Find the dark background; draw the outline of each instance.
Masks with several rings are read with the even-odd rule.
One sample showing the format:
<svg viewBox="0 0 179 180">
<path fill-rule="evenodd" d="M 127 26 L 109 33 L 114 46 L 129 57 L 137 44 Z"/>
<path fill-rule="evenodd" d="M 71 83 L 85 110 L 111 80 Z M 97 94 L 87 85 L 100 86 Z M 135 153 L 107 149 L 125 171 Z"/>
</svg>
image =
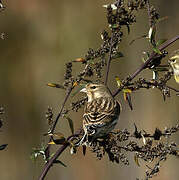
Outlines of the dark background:
<svg viewBox="0 0 179 180">
<path fill-rule="evenodd" d="M 37 179 L 42 167 L 42 161 L 40 160 L 34 163 L 30 160 L 30 155 L 32 148 L 40 145 L 44 140 L 43 133 L 47 131 L 48 127 L 46 122 L 45 115 L 48 105 L 53 107 L 55 113 L 57 113 L 64 98 L 64 92 L 60 90 L 47 87 L 46 84 L 50 82 L 62 82 L 64 73 L 64 63 L 79 57 L 83 57 L 89 48 L 96 48 L 101 44 L 100 34 L 104 28 L 107 28 L 105 9 L 101 6 L 110 2 L 103 0 L 50 0 L 17 0 L 7 2 L 7 8 L 4 12 L 0 13 L 0 32 L 5 32 L 5 40 L 0 39 L 0 103 L 4 105 L 6 112 L 4 125 L 0 135 L 0 144 L 7 143 L 9 144 L 6 150 L 0 152 L 0 179 L 5 180 L 28 180 Z M 130 111 L 129 107 L 125 103 L 121 94 L 117 97 L 121 102 L 123 109 L 120 120 L 117 126 L 121 129 L 126 128 L 132 131 L 134 122 L 142 129 L 153 132 L 156 127 L 163 128 L 177 124 L 179 113 L 179 99 L 172 93 L 173 96 L 164 102 L 160 92 L 155 89 L 138 91 L 133 94 L 133 100 L 134 110 Z M 69 179 L 80 180 L 84 179 L 88 180 L 95 179 L 101 180 L 134 179 L 137 177 L 143 177 L 146 167 L 144 162 L 140 161 L 141 168 L 137 166 L 134 161 L 133 154 L 129 154 L 130 166 L 126 167 L 121 162 L 119 165 L 113 164 L 105 158 L 100 161 L 96 160 L 93 154 L 88 151 L 85 158 L 80 151 L 75 155 L 71 156 L 68 149 L 60 158 L 69 167 L 65 168 L 57 165 L 52 168 L 48 174 L 47 179 Z M 120 47 L 125 56 L 119 60 L 114 61 L 111 67 L 110 80 L 110 87 L 115 90 L 115 75 L 119 75 L 121 79 L 130 73 L 134 72 L 141 63 L 142 52 L 147 50 L 149 47 L 146 40 L 139 40 L 129 47 L 129 42 L 137 37 L 146 33 L 149 30 L 146 12 L 142 11 L 138 15 L 137 23 L 131 27 L 131 34 L 127 36 L 127 29 Z M 174 0 L 168 1 L 158 0 L 155 4 L 160 13 L 161 17 L 168 16 L 168 19 L 159 23 L 157 36 L 160 38 L 171 38 L 178 35 L 179 23 L 179 13 L 178 9 L 179 5 L 179 0 Z M 170 157 L 162 166 L 160 173 L 154 179 L 170 180 L 168 179 L 177 180 L 179 177 L 178 172 L 178 159 Z M 66 135 L 71 134 L 67 123 L 63 118 L 57 128 Z M 82 124 L 82 110 L 78 113 L 72 114 L 76 129 Z M 178 48 L 179 42 L 176 42 L 167 49 L 169 53 Z M 179 88 L 173 79 L 168 83 L 174 87 Z M 143 73 L 142 75 L 153 76 L 149 73 Z M 177 140 L 177 135 L 173 137 L 176 142 Z"/>
</svg>

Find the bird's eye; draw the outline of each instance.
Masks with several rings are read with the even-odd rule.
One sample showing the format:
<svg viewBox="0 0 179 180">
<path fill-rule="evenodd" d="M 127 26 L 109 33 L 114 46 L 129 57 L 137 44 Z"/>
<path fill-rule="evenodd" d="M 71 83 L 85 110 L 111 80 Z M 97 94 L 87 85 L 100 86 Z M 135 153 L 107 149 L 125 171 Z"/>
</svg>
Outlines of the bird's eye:
<svg viewBox="0 0 179 180">
<path fill-rule="evenodd" d="M 171 58 L 170 61 L 171 62 L 175 63 L 176 62 L 176 58 Z"/>
<path fill-rule="evenodd" d="M 90 89 L 96 89 L 96 86 L 91 86 Z"/>
</svg>

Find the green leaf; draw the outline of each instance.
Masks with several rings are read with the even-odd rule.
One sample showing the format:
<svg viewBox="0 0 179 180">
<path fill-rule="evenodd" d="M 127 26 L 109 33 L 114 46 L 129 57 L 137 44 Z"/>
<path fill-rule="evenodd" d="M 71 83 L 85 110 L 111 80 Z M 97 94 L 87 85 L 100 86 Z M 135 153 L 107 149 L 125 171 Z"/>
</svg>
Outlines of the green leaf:
<svg viewBox="0 0 179 180">
<path fill-rule="evenodd" d="M 160 50 L 156 47 L 153 47 L 153 51 L 156 53 L 161 55 L 162 54 Z"/>
<path fill-rule="evenodd" d="M 62 161 L 58 160 L 55 160 L 54 163 L 60 164 L 65 167 L 67 167 L 67 165 L 65 165 Z"/>
<path fill-rule="evenodd" d="M 156 42 L 156 46 L 159 46 L 168 40 L 166 39 L 161 39 Z"/>
<path fill-rule="evenodd" d="M 4 144 L 0 146 L 0 150 L 4 150 L 7 146 L 9 144 Z"/>
<path fill-rule="evenodd" d="M 68 117 L 65 118 L 68 120 L 68 121 L 70 129 L 72 133 L 73 135 L 74 133 L 74 125 L 72 119 Z"/>
<path fill-rule="evenodd" d="M 111 25 L 112 24 L 108 25 L 113 29 L 115 29 L 119 27 L 119 25 L 117 24 L 113 24 Z"/>
</svg>

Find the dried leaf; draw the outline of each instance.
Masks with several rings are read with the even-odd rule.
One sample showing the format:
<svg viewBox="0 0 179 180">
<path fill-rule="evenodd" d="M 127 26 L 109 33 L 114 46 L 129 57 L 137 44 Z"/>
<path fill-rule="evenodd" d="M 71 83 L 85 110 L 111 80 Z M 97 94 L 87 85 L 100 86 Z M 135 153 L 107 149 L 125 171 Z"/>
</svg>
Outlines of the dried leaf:
<svg viewBox="0 0 179 180">
<path fill-rule="evenodd" d="M 83 152 L 84 157 L 86 154 L 86 146 L 84 145 L 82 146 Z"/>
<path fill-rule="evenodd" d="M 78 58 L 74 60 L 72 61 L 74 62 L 83 62 L 87 61 L 83 58 Z"/>
<path fill-rule="evenodd" d="M 121 58 L 119 57 L 124 57 L 123 53 L 119 52 L 117 52 L 113 54 L 111 58 L 114 59 Z"/>
<path fill-rule="evenodd" d="M 4 150 L 7 146 L 9 144 L 2 144 L 4 145 L 0 145 L 0 150 Z"/>
<path fill-rule="evenodd" d="M 135 153 L 134 158 L 134 160 L 138 167 L 140 167 L 139 161 L 137 155 Z"/>
<path fill-rule="evenodd" d="M 77 86 L 79 84 L 75 81 L 73 84 L 73 87 Z"/>
<path fill-rule="evenodd" d="M 141 134 L 144 145 L 146 145 L 146 141 L 145 137 Z"/>
<path fill-rule="evenodd" d="M 113 9 L 111 10 L 116 10 L 117 8 L 118 7 L 114 4 L 106 4 L 108 5 L 104 5 L 101 7 L 108 8 L 109 6 Z"/>
<path fill-rule="evenodd" d="M 62 139 L 55 139 L 53 140 L 55 144 L 60 145 L 58 144 L 63 144 L 67 141 L 66 140 L 65 138 L 60 138 Z"/>
<path fill-rule="evenodd" d="M 76 154 L 77 150 L 75 146 L 71 146 L 70 149 L 70 153 L 71 155 Z"/>
<path fill-rule="evenodd" d="M 64 137 L 63 133 L 59 132 L 55 132 L 57 133 L 50 133 L 49 136 L 57 137 L 60 138 L 64 138 Z"/>
<path fill-rule="evenodd" d="M 66 141 L 66 139 L 62 133 L 58 132 L 57 133 L 49 134 L 49 136 L 57 137 L 57 139 L 54 139 L 50 142 L 47 144 L 53 144 L 51 145 L 56 144 L 64 144 Z"/>
<path fill-rule="evenodd" d="M 129 106 L 132 111 L 133 109 L 132 102 L 130 93 L 128 92 L 125 93 L 126 97 L 126 101 L 127 101 Z"/>
<path fill-rule="evenodd" d="M 58 88 L 65 89 L 64 86 L 60 85 L 61 84 L 52 83 L 48 83 L 47 86 L 52 87 Z"/>
<path fill-rule="evenodd" d="M 67 117 L 66 118 L 68 121 L 69 126 L 72 133 L 73 135 L 74 133 L 74 127 L 73 120 L 71 118 Z"/>
<path fill-rule="evenodd" d="M 157 71 L 152 71 L 153 73 L 153 77 L 152 78 L 153 80 L 157 80 L 159 75 Z"/>
<path fill-rule="evenodd" d="M 155 42 L 156 28 L 156 26 L 151 26 L 153 27 L 150 27 L 148 34 L 149 41 L 153 46 L 157 46 L 154 44 Z"/>
<path fill-rule="evenodd" d="M 60 164 L 65 167 L 67 167 L 67 165 L 65 165 L 62 161 L 58 160 L 55 160 L 54 163 Z"/>
</svg>

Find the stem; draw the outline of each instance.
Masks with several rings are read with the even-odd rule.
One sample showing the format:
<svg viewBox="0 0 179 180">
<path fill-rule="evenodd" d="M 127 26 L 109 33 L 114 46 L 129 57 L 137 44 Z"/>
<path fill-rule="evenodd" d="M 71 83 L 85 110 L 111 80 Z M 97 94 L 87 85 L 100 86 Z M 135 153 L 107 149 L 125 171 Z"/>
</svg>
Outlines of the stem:
<svg viewBox="0 0 179 180">
<path fill-rule="evenodd" d="M 113 32 L 112 34 L 110 44 L 109 57 L 108 58 L 107 67 L 105 79 L 105 83 L 104 83 L 107 87 L 107 84 L 109 73 L 110 66 L 111 62 L 112 50 L 113 36 Z"/>
<path fill-rule="evenodd" d="M 152 27 L 152 24 L 151 13 L 149 0 L 147 0 L 146 4 L 147 2 L 147 9 L 149 20 L 149 27 Z"/>
<path fill-rule="evenodd" d="M 54 131 L 56 126 L 59 119 L 62 114 L 64 107 L 71 93 L 73 88 L 71 87 L 70 87 L 66 95 L 63 103 L 59 113 L 57 116 L 55 121 L 52 127 L 51 132 L 52 134 Z"/>
<path fill-rule="evenodd" d="M 68 142 L 77 136 L 79 136 L 81 133 L 81 129 L 79 130 L 74 134 L 70 136 L 67 138 L 67 142 L 60 147 L 49 161 L 45 164 L 44 169 L 43 169 L 41 174 L 39 178 L 39 180 L 44 180 L 44 179 L 46 176 L 49 170 L 52 166 L 54 161 L 58 158 L 63 151 L 71 144 Z"/>
<path fill-rule="evenodd" d="M 40 174 L 39 180 L 44 180 L 44 179 L 47 174 L 47 173 L 52 165 L 53 163 L 57 158 L 69 145 L 69 143 L 65 143 L 67 144 L 62 145 L 57 151 L 51 159 L 46 163 L 41 175 Z"/>
<path fill-rule="evenodd" d="M 176 92 L 179 92 L 179 90 L 176 89 L 172 87 L 169 86 L 165 86 L 172 90 Z"/>
<path fill-rule="evenodd" d="M 71 87 L 70 87 L 66 95 L 63 103 L 60 110 L 59 114 L 58 114 L 54 123 L 51 130 L 51 133 L 53 133 L 57 124 L 58 121 L 61 116 L 65 105 L 71 93 L 73 88 Z M 45 152 L 46 152 L 46 156 L 48 159 L 50 152 L 50 146 L 52 145 L 49 144 L 46 149 Z M 52 137 L 50 137 L 49 142 L 52 141 Z"/>
<path fill-rule="evenodd" d="M 145 63 L 140 66 L 130 77 L 131 78 L 128 78 L 121 88 L 117 89 L 113 94 L 113 98 L 114 97 L 122 90 L 125 85 L 127 85 L 128 82 L 133 80 L 141 71 L 145 69 L 145 68 L 158 54 L 153 52 Z M 159 48 L 160 51 L 164 50 L 166 48 L 173 43 L 179 39 L 179 35 L 177 35 L 177 36 L 173 38 L 162 44 Z"/>
</svg>

